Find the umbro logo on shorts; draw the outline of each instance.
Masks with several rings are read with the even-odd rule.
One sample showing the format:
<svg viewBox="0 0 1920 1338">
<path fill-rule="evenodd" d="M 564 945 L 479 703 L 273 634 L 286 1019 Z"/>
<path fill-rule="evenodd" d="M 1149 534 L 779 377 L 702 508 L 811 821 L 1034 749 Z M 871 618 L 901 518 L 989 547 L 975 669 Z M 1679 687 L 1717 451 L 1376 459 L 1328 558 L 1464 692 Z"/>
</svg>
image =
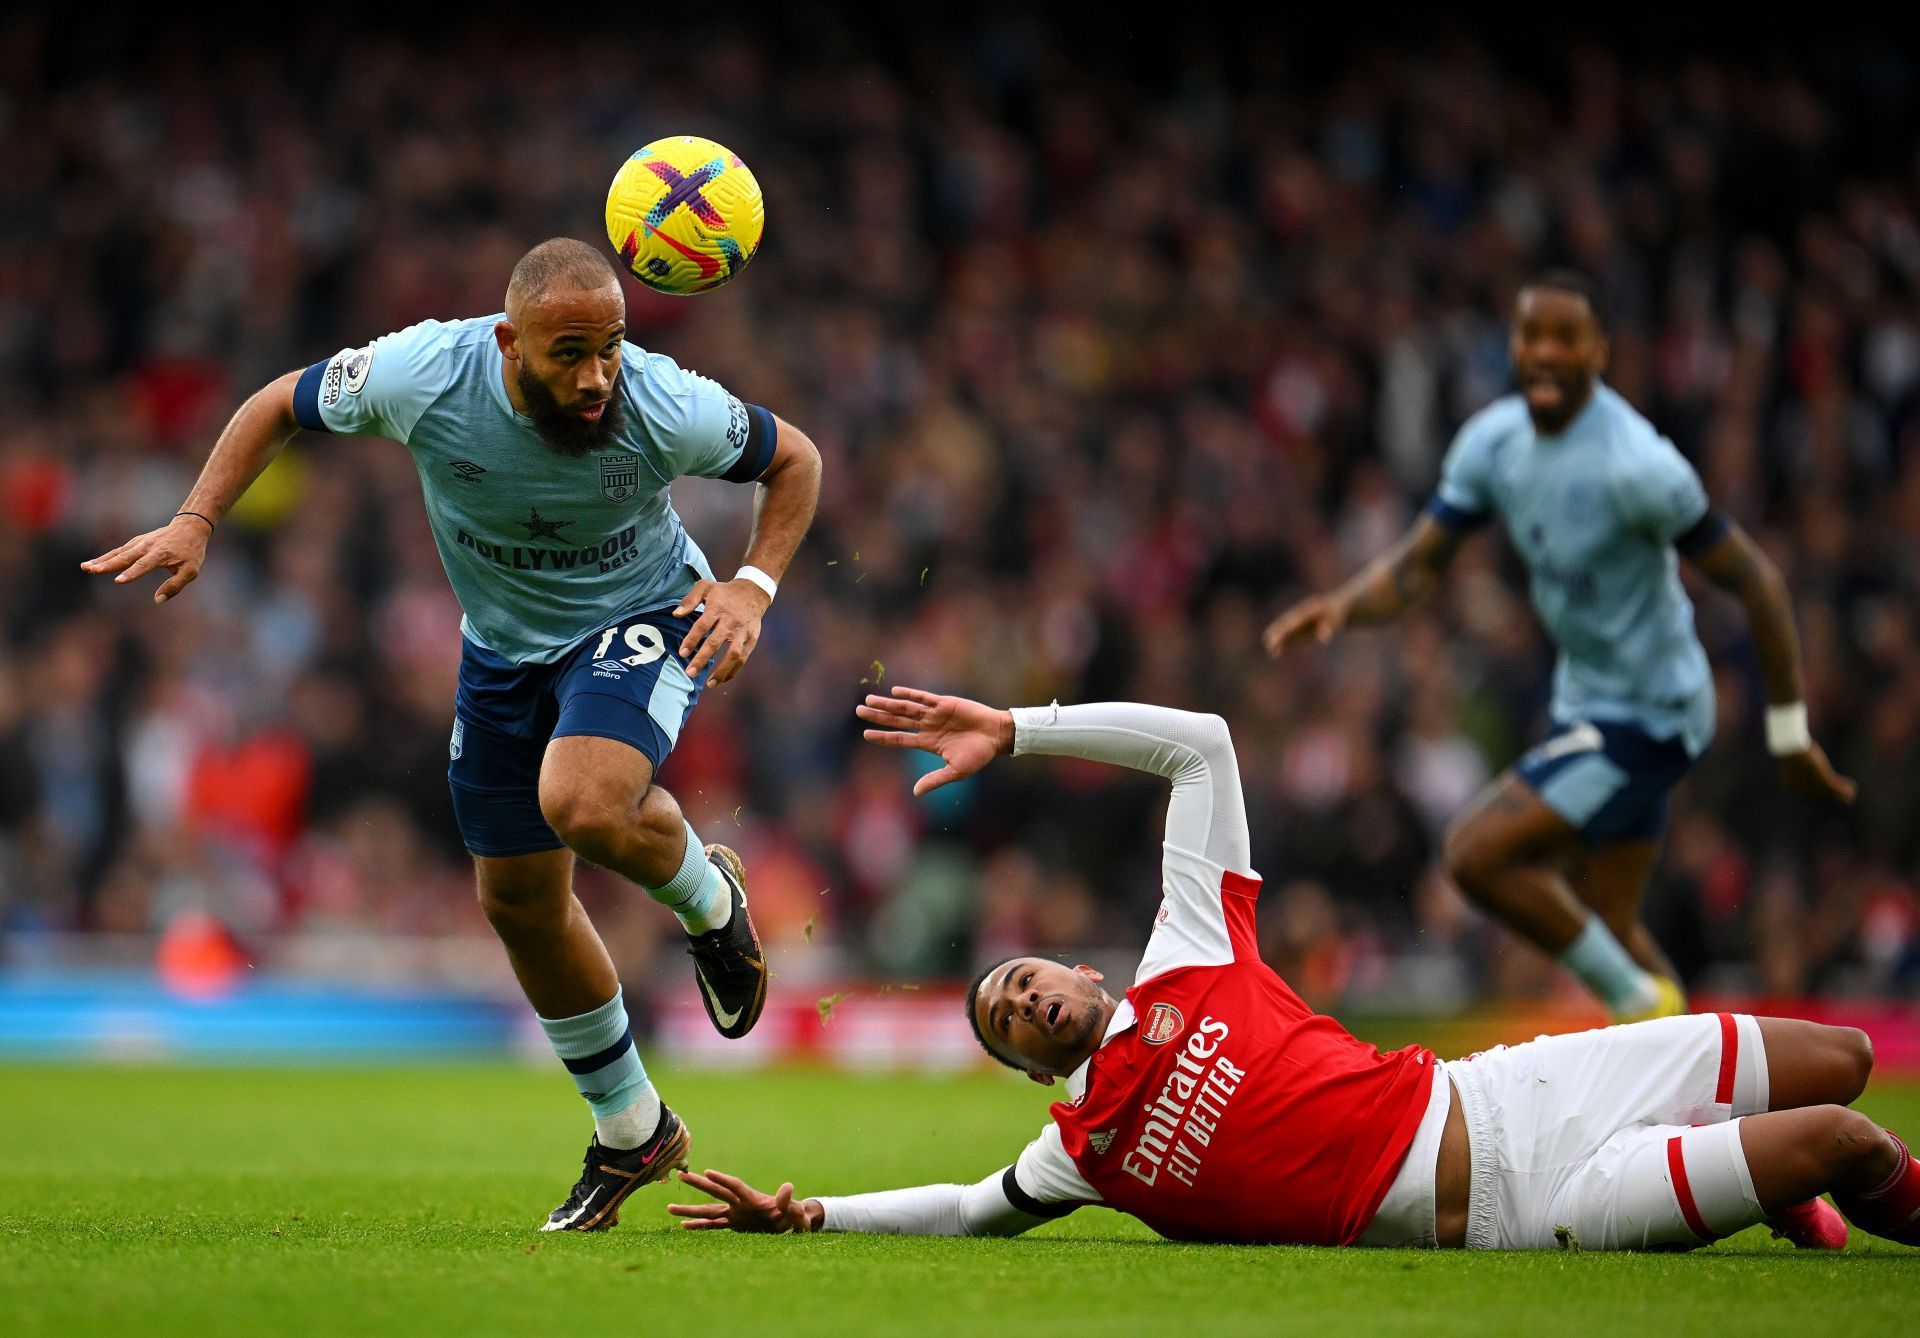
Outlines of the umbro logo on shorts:
<svg viewBox="0 0 1920 1338">
<path fill-rule="evenodd" d="M 487 472 L 486 468 L 471 461 L 462 459 L 450 462 L 450 467 L 454 474 L 463 481 L 474 482 L 480 482 L 480 476 Z"/>
</svg>

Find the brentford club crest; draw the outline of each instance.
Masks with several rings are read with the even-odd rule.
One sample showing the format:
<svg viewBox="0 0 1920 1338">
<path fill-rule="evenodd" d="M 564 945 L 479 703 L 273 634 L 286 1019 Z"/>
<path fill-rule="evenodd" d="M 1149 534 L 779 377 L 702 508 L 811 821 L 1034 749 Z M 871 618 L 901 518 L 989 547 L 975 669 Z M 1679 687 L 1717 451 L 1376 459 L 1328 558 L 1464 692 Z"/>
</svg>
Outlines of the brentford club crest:
<svg viewBox="0 0 1920 1338">
<path fill-rule="evenodd" d="M 625 454 L 599 456 L 599 465 L 602 497 L 607 500 L 616 502 L 625 501 L 638 492 L 639 474 L 638 463 L 634 456 Z"/>
<path fill-rule="evenodd" d="M 1178 1036 L 1184 1030 L 1184 1020 L 1179 1010 L 1170 1003 L 1157 1003 L 1149 1010 L 1141 1031 L 1143 1041 L 1155 1045 L 1162 1044 Z"/>
</svg>

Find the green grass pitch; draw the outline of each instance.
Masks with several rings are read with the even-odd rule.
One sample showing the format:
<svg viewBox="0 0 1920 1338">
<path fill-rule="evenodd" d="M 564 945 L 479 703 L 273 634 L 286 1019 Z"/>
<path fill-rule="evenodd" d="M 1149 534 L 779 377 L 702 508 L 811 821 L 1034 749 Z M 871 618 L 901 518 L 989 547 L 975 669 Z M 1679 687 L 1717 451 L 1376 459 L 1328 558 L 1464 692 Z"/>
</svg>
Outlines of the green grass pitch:
<svg viewBox="0 0 1920 1338">
<path fill-rule="evenodd" d="M 1844 1256 L 1798 1254 L 1758 1229 L 1693 1255 L 1484 1255 L 1168 1245 L 1116 1214 L 1087 1210 L 1018 1241 L 736 1236 L 675 1230 L 657 1186 L 628 1201 L 623 1226 L 604 1236 L 539 1236 L 532 1230 L 571 1184 L 589 1125 L 563 1075 L 533 1068 L 477 1066 L 343 1070 L 0 1067 L 0 1334 L 307 1334 L 311 1333 L 848 1334 L 980 1335 L 1034 1323 L 1104 1332 L 1194 1335 L 1305 1333 L 1710 1335 L 1914 1333 L 1920 1311 L 1920 1253 L 1859 1238 Z M 1045 1094 L 1009 1074 L 883 1080 L 803 1072 L 726 1076 L 668 1072 L 655 1075 L 694 1131 L 694 1164 L 732 1170 L 767 1188 L 789 1176 L 804 1194 L 980 1177 L 1005 1163 L 1045 1119 Z M 1880 1084 L 1863 1105 L 1893 1127 L 1920 1134 L 1920 1086 Z"/>
</svg>

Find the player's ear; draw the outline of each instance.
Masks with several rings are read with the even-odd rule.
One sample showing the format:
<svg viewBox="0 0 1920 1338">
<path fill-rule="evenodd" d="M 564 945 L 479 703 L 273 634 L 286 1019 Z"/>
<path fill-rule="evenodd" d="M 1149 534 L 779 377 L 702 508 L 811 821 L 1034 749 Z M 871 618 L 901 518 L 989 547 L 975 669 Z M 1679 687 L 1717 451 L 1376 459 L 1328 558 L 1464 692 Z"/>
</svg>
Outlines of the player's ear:
<svg viewBox="0 0 1920 1338">
<path fill-rule="evenodd" d="M 518 361 L 518 332 L 510 320 L 497 321 L 493 331 L 498 347 L 504 358 Z"/>
<path fill-rule="evenodd" d="M 1094 982 L 1100 982 L 1104 980 L 1104 974 L 1089 965 L 1079 964 L 1072 969 Z"/>
<path fill-rule="evenodd" d="M 1026 1075 L 1029 1080 L 1043 1086 L 1053 1086 L 1056 1080 L 1053 1075 L 1027 1069 Z"/>
</svg>

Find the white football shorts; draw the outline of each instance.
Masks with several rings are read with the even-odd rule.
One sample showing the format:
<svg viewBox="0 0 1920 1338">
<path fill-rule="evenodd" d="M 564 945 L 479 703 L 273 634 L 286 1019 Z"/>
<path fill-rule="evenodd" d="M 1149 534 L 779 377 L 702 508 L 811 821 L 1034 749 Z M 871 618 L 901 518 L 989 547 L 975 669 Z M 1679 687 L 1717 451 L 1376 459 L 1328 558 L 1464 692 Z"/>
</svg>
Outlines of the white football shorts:
<svg viewBox="0 0 1920 1338">
<path fill-rule="evenodd" d="M 1763 1219 L 1741 1146 L 1738 1119 L 1769 1109 L 1768 1068 L 1758 1025 L 1752 1016 L 1721 1013 L 1667 1018 L 1502 1047 L 1444 1064 L 1460 1093 L 1472 1156 L 1467 1247 L 1486 1249 L 1624 1249 L 1705 1244 Z"/>
</svg>

